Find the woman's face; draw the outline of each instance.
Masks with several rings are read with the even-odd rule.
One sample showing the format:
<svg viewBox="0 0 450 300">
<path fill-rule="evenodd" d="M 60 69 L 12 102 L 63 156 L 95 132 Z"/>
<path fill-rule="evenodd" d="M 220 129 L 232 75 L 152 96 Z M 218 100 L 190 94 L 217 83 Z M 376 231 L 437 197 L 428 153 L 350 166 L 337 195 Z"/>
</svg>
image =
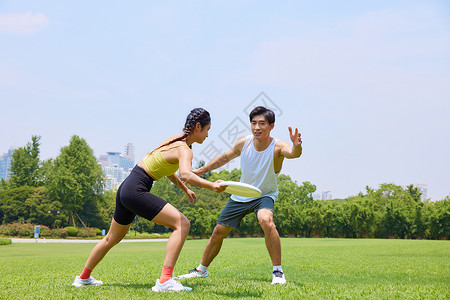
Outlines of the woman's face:
<svg viewBox="0 0 450 300">
<path fill-rule="evenodd" d="M 196 129 L 197 133 L 197 137 L 196 142 L 200 144 L 202 144 L 204 141 L 208 136 L 208 132 L 211 126 L 211 123 L 210 123 L 203 127 L 202 128 L 200 123 L 197 123 Z"/>
</svg>

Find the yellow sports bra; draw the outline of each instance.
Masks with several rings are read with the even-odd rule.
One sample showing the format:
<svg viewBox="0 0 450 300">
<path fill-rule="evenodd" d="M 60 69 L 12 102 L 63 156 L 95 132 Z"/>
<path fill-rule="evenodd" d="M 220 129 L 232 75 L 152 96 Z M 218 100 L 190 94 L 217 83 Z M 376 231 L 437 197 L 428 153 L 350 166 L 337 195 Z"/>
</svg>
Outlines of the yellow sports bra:
<svg viewBox="0 0 450 300">
<path fill-rule="evenodd" d="M 146 166 L 147 170 L 155 180 L 159 180 L 160 178 L 174 174 L 179 168 L 179 163 L 168 163 L 163 157 L 160 148 L 148 154 L 144 157 L 143 162 Z M 163 150 L 166 151 L 181 146 L 183 146 L 179 144 L 172 147 Z"/>
</svg>

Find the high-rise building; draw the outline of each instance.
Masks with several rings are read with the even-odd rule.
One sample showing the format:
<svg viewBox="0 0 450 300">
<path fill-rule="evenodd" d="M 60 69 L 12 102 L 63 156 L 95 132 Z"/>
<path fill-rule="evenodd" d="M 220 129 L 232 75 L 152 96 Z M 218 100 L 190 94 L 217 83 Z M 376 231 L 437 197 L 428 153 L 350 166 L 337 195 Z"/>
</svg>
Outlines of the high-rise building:
<svg viewBox="0 0 450 300">
<path fill-rule="evenodd" d="M 413 184 L 413 187 L 418 188 L 421 192 L 422 193 L 421 197 L 421 201 L 425 201 L 428 200 L 427 193 L 427 184 Z"/>
<path fill-rule="evenodd" d="M 418 188 L 421 193 L 421 198 L 419 199 L 423 202 L 428 200 L 427 192 L 428 186 L 427 188 L 427 184 L 413 184 L 411 185 L 415 188 Z M 406 190 L 408 189 L 408 186 L 406 186 L 402 185 L 401 187 Z"/>
<path fill-rule="evenodd" d="M 132 143 L 128 143 L 125 147 L 125 152 L 123 156 L 120 152 L 107 152 L 106 155 L 100 155 L 99 161 L 102 166 L 103 171 L 106 176 L 107 182 L 106 180 L 105 190 L 116 190 L 125 179 L 130 173 L 135 164 L 134 147 Z"/>
<path fill-rule="evenodd" d="M 128 143 L 125 147 L 124 155 L 123 156 L 122 161 L 122 165 L 125 170 L 131 169 L 134 167 L 135 159 L 134 151 L 134 147 L 132 143 Z"/>
<path fill-rule="evenodd" d="M 8 180 L 10 176 L 10 169 L 12 158 L 11 156 L 13 152 L 13 149 L 11 149 L 7 151 L 9 152 L 3 154 L 0 158 L 0 179 Z"/>
<path fill-rule="evenodd" d="M 332 200 L 332 196 L 329 190 L 327 191 L 323 191 L 322 194 L 322 200 Z"/>
<path fill-rule="evenodd" d="M 312 196 L 313 200 L 320 200 L 321 199 L 321 195 L 318 193 L 314 193 Z"/>
</svg>

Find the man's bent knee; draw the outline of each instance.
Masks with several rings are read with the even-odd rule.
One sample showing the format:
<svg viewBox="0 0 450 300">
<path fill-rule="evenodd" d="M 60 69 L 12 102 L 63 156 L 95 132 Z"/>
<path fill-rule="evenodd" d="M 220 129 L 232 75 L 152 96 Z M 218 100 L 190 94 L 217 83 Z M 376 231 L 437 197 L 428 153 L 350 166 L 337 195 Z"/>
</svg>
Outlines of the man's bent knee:
<svg viewBox="0 0 450 300">
<path fill-rule="evenodd" d="M 214 229 L 212 236 L 212 237 L 217 238 L 222 238 L 222 239 L 226 237 L 230 232 L 233 228 L 228 226 L 218 224 Z"/>
<path fill-rule="evenodd" d="M 264 218 L 260 218 L 259 221 L 260 224 L 264 231 L 265 230 L 272 230 L 276 229 L 276 227 L 273 221 L 273 218 L 269 217 L 262 217 Z"/>
</svg>

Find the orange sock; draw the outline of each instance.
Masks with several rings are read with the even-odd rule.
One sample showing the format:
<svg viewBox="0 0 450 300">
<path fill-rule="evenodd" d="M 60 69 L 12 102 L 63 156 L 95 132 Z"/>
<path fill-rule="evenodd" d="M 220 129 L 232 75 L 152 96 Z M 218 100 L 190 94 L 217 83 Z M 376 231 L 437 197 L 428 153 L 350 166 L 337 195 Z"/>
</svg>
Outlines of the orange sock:
<svg viewBox="0 0 450 300">
<path fill-rule="evenodd" d="M 159 280 L 160 284 L 162 284 L 171 278 L 172 278 L 173 274 L 173 270 L 174 268 L 163 266 L 162 272 Z"/>
<path fill-rule="evenodd" d="M 88 279 L 90 277 L 92 270 L 88 269 L 89 268 L 84 267 L 83 271 L 80 276 L 81 279 Z"/>
</svg>

